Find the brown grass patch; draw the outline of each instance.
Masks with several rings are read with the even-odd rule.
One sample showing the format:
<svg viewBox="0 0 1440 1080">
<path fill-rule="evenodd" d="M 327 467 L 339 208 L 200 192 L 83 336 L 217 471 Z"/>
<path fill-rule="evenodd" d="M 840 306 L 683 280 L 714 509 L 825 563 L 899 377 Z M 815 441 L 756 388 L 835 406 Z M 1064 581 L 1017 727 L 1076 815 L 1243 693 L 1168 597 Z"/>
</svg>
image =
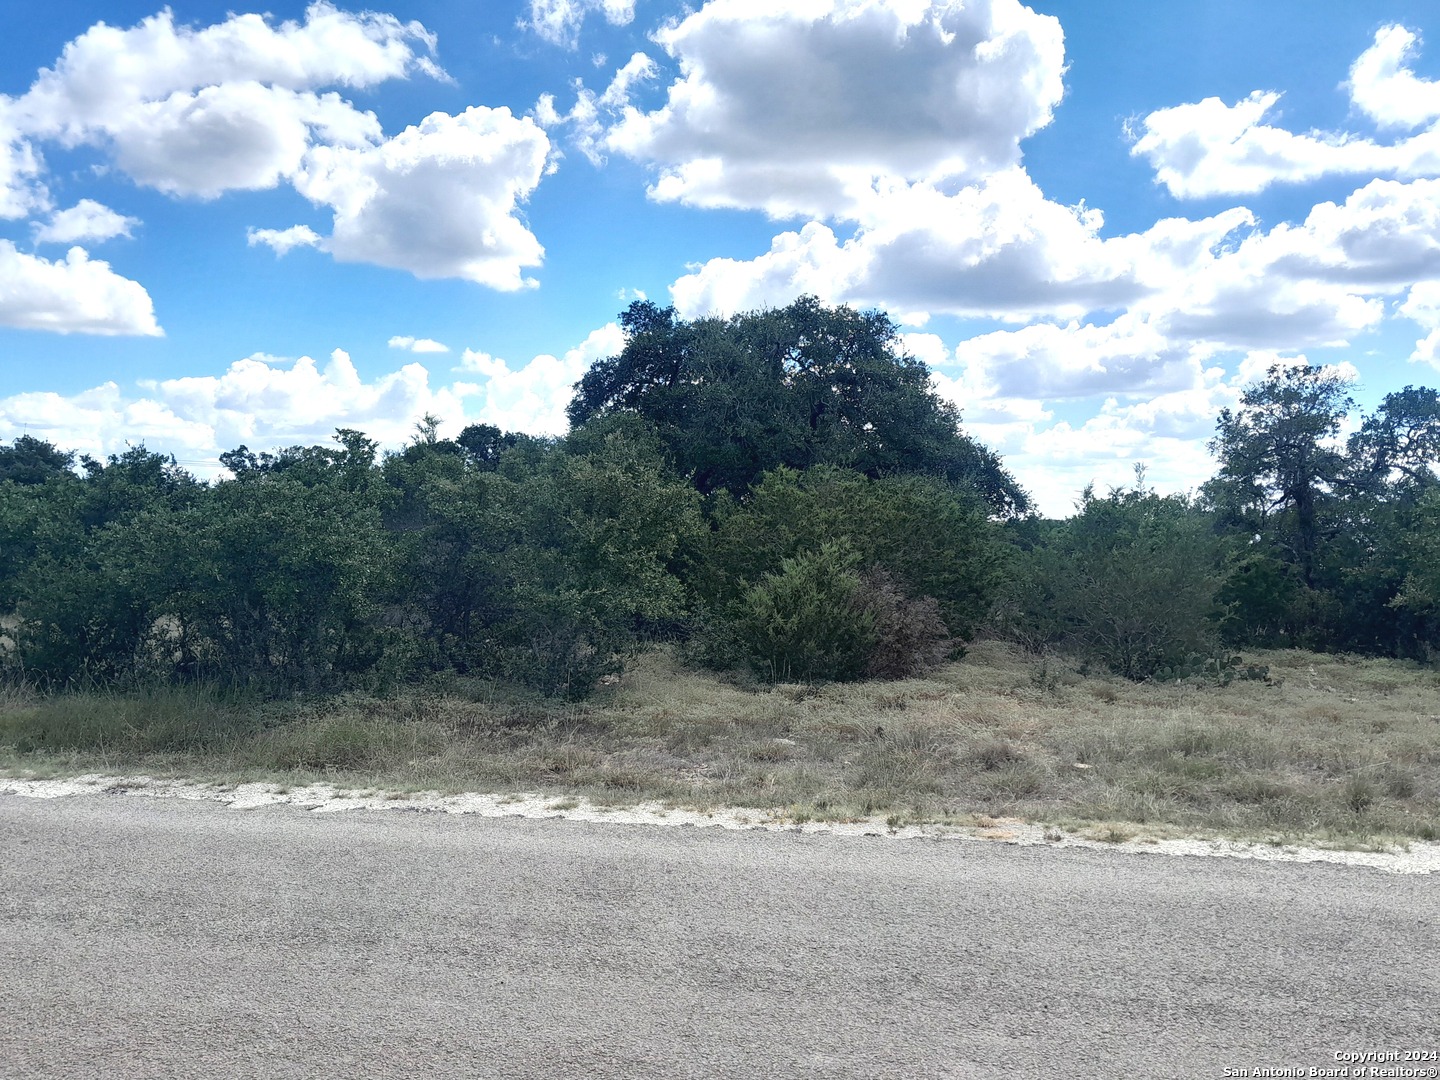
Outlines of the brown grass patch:
<svg viewBox="0 0 1440 1080">
<path fill-rule="evenodd" d="M 1080 676 L 1076 667 L 1052 656 L 1042 662 L 1000 642 L 980 642 L 963 661 L 896 683 L 762 687 L 685 669 L 663 648 L 640 657 L 623 677 L 581 706 L 507 698 L 490 687 L 460 683 L 386 698 L 352 695 L 314 703 L 257 703 L 179 691 L 41 699 L 14 689 L 0 690 L 0 768 L 48 774 L 97 770 L 303 783 L 316 779 L 391 790 L 522 790 L 592 798 L 612 804 L 653 800 L 679 805 L 750 807 L 800 820 L 849 820 L 876 814 L 898 821 L 948 821 L 977 815 L 1085 823 L 1118 835 L 1142 825 L 1234 835 L 1356 839 L 1378 836 L 1435 838 L 1440 832 L 1440 673 L 1420 665 L 1286 652 L 1246 653 L 1246 661 L 1269 665 L 1272 682 L 1140 684 Z"/>
</svg>

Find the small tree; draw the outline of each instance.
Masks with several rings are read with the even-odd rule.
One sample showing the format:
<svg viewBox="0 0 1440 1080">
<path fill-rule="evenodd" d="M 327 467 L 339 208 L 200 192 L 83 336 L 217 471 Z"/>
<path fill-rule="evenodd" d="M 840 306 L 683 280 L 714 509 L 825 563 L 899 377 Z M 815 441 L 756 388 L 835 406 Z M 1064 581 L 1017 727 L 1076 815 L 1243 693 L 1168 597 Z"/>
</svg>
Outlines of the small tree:
<svg viewBox="0 0 1440 1080">
<path fill-rule="evenodd" d="M 1392 606 L 1420 621 L 1422 626 L 1418 634 L 1422 652 L 1431 654 L 1440 644 L 1440 490 L 1431 489 L 1420 501 L 1414 525 L 1401 541 L 1408 569 L 1400 592 L 1391 602 Z"/>
<path fill-rule="evenodd" d="M 1354 402 L 1347 392 L 1348 380 L 1332 368 L 1278 365 L 1271 367 L 1265 380 L 1244 390 L 1239 410 L 1224 409 L 1219 416 L 1217 433 L 1209 446 L 1220 460 L 1220 474 L 1205 487 L 1213 505 L 1234 523 L 1271 538 L 1297 568 L 1306 586 L 1313 588 L 1320 542 L 1327 530 L 1326 514 L 1336 489 L 1347 476 L 1347 459 L 1332 442 Z"/>
<path fill-rule="evenodd" d="M 1134 489 L 1117 491 L 1103 499 L 1086 490 L 1079 515 L 1055 526 L 1021 563 L 1044 580 L 1026 583 L 1019 614 L 1028 609 L 1034 622 L 1033 638 L 1039 644 L 1057 640 L 1125 677 L 1142 680 L 1167 667 L 1181 666 L 1196 654 L 1211 655 L 1217 644 L 1215 593 L 1222 576 L 1224 545 L 1212 532 L 1208 518 L 1181 496 L 1161 497 L 1137 484 Z"/>
<path fill-rule="evenodd" d="M 875 614 L 864 605 L 862 579 L 857 570 L 858 555 L 846 545 L 834 543 L 784 560 L 778 573 L 767 574 L 742 597 L 733 622 L 734 634 L 757 674 L 770 681 L 827 681 L 859 678 L 865 671 L 877 639 Z"/>
</svg>

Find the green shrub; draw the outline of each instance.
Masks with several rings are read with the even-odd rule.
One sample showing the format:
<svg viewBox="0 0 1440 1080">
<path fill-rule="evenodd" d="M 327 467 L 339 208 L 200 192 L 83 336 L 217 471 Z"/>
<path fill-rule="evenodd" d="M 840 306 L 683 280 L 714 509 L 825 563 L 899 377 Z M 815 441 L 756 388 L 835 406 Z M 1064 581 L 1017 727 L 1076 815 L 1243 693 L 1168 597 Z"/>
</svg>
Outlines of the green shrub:
<svg viewBox="0 0 1440 1080">
<path fill-rule="evenodd" d="M 1015 640 L 1037 651 L 1056 642 L 1128 679 L 1188 676 L 1194 658 L 1217 655 L 1219 608 L 1215 596 L 1223 579 L 1225 550 L 1206 515 L 1184 496 L 1161 497 L 1138 485 L 1134 490 L 1116 491 L 1103 500 L 1086 490 L 1079 515 L 1023 539 L 1031 545 L 1017 562 L 1018 576 L 1002 601 L 997 626 Z"/>
<path fill-rule="evenodd" d="M 830 543 L 818 550 L 783 560 L 779 573 L 767 574 L 742 597 L 733 624 L 736 639 L 759 677 L 772 681 L 824 681 L 854 679 L 864 674 L 878 639 L 875 613 L 865 606 L 862 579 L 856 568 L 859 558 L 846 544 Z"/>
</svg>

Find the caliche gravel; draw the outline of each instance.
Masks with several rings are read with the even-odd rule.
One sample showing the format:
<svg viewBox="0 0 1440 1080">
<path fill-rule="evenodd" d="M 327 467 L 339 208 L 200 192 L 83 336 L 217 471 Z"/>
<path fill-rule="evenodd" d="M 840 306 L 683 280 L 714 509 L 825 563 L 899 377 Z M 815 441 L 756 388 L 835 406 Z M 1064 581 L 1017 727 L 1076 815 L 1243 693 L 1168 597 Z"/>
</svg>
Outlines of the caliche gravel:
<svg viewBox="0 0 1440 1080">
<path fill-rule="evenodd" d="M 540 819 L 553 818 L 604 824 L 781 831 L 851 837 L 876 836 L 897 839 L 966 840 L 1068 848 L 1088 848 L 1128 854 L 1253 859 L 1276 862 L 1319 862 L 1370 867 L 1399 875 L 1440 873 L 1440 843 L 1416 841 L 1386 851 L 1360 851 L 1272 842 L 1247 842 L 1205 837 L 1157 838 L 1137 837 L 1116 842 L 1093 839 L 1010 818 L 994 818 L 986 825 L 933 824 L 889 826 L 881 816 L 846 822 L 788 820 L 782 813 L 739 809 L 697 811 L 644 802 L 622 808 L 599 805 L 585 799 L 526 793 L 471 793 L 444 795 L 437 792 L 402 793 L 348 790 L 324 783 L 293 787 L 262 783 L 215 785 L 150 777 L 91 774 L 62 779 L 0 778 L 0 793 L 47 799 L 96 793 L 215 802 L 240 810 L 282 804 L 316 812 L 400 811 Z"/>
</svg>

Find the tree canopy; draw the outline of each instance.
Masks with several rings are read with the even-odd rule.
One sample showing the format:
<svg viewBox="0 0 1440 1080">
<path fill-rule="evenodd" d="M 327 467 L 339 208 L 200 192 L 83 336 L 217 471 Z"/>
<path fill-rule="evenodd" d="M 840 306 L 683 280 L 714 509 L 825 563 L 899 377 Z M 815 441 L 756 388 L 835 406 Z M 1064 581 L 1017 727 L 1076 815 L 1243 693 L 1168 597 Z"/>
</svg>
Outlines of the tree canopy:
<svg viewBox="0 0 1440 1080">
<path fill-rule="evenodd" d="M 990 453 L 968 438 L 883 314 L 824 307 L 810 297 L 781 310 L 690 322 L 647 302 L 626 311 L 626 348 L 593 366 L 577 389 L 567 437 L 538 439 L 478 423 L 443 439 L 438 418 L 424 416 L 407 446 L 385 452 L 360 430 L 340 429 L 331 444 L 222 454 L 229 475 L 201 481 L 143 444 L 98 462 L 24 435 L 0 451 L 0 675 L 54 688 L 178 681 L 312 691 L 433 679 L 489 680 L 576 699 L 609 682 L 633 651 L 656 639 L 676 642 L 690 660 L 772 679 L 906 678 L 952 655 L 977 634 L 1003 635 L 1031 649 L 1061 648 L 1128 678 L 1239 677 L 1238 648 L 1289 646 L 1433 659 L 1440 649 L 1440 394 L 1408 386 L 1359 417 L 1340 373 L 1306 365 L 1275 367 L 1217 418 L 1218 471 L 1199 497 L 1157 495 L 1143 481 L 1102 498 L 1087 488 L 1077 517 L 1055 522 L 1019 514 L 1026 498 Z"/>
<path fill-rule="evenodd" d="M 997 517 L 1028 511 L 1028 497 L 992 452 L 960 431 L 958 410 L 932 390 L 928 366 L 902 349 L 895 324 L 884 313 L 825 306 L 813 297 L 803 297 L 786 307 L 721 318 L 680 319 L 674 308 L 638 300 L 619 316 L 627 340 L 620 354 L 595 362 L 579 383 L 567 413 L 574 428 L 619 412 L 638 414 L 653 427 L 676 466 L 703 494 L 722 489 L 738 495 L 749 491 L 766 472 L 781 467 L 803 470 L 823 464 L 850 469 L 870 477 L 924 473 L 976 491 Z"/>
</svg>

